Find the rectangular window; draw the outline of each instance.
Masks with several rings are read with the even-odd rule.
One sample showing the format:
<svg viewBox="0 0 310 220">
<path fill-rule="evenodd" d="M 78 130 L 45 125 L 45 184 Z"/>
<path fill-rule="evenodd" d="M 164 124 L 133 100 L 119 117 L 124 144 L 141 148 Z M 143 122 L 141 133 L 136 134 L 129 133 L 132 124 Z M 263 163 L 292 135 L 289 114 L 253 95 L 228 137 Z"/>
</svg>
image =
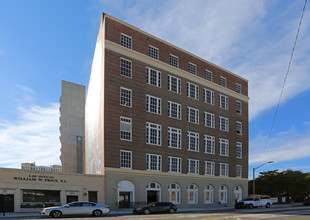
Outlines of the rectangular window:
<svg viewBox="0 0 310 220">
<path fill-rule="evenodd" d="M 242 92 L 242 86 L 241 85 L 236 83 L 236 92 L 241 94 Z"/>
<path fill-rule="evenodd" d="M 223 95 L 219 94 L 219 104 L 220 108 L 222 108 L 228 110 L 228 97 Z"/>
<path fill-rule="evenodd" d="M 227 131 L 229 131 L 229 119 L 224 117 L 221 117 L 220 115 L 219 120 L 220 130 Z"/>
<path fill-rule="evenodd" d="M 146 140 L 147 144 L 158 145 L 160 146 L 161 144 L 161 125 L 150 123 L 146 123 Z"/>
<path fill-rule="evenodd" d="M 237 121 L 236 124 L 236 130 L 237 134 L 242 135 L 242 122 Z"/>
<path fill-rule="evenodd" d="M 161 155 L 148 154 L 146 155 L 147 157 L 147 170 L 154 171 L 161 171 Z"/>
<path fill-rule="evenodd" d="M 238 178 L 242 178 L 242 166 L 240 165 L 236 165 L 236 177 Z"/>
<path fill-rule="evenodd" d="M 214 128 L 215 126 L 215 115 L 211 113 L 207 112 L 204 112 L 204 125 L 208 127 Z"/>
<path fill-rule="evenodd" d="M 168 157 L 168 172 L 181 173 L 181 158 L 175 157 Z"/>
<path fill-rule="evenodd" d="M 176 103 L 169 101 L 168 102 L 168 116 L 174 118 L 182 120 L 181 119 L 181 104 Z"/>
<path fill-rule="evenodd" d="M 192 75 L 197 75 L 197 66 L 194 64 L 189 62 L 189 73 L 194 74 Z"/>
<path fill-rule="evenodd" d="M 127 48 L 132 49 L 132 38 L 129 36 L 122 33 L 121 34 L 121 40 L 120 38 L 121 45 Z"/>
<path fill-rule="evenodd" d="M 161 87 L 161 72 L 151 68 L 147 67 L 146 70 L 146 82 L 149 84 L 159 87 Z"/>
<path fill-rule="evenodd" d="M 220 138 L 220 155 L 223 156 L 229 156 L 229 141 L 226 139 L 224 139 Z"/>
<path fill-rule="evenodd" d="M 236 111 L 238 114 L 242 114 L 242 103 L 240 101 L 236 101 Z"/>
<path fill-rule="evenodd" d="M 132 90 L 130 89 L 125 88 L 121 87 L 120 90 L 120 105 L 128 107 L 132 107 Z"/>
<path fill-rule="evenodd" d="M 132 153 L 131 151 L 127 151 L 121 150 L 120 153 L 120 167 L 122 168 L 126 168 L 131 169 L 132 167 Z"/>
<path fill-rule="evenodd" d="M 171 91 L 181 94 L 181 80 L 179 78 L 169 75 L 168 76 L 168 90 Z"/>
<path fill-rule="evenodd" d="M 149 56 L 153 58 L 158 60 L 159 58 L 159 49 L 150 45 L 149 46 Z"/>
<path fill-rule="evenodd" d="M 199 110 L 194 108 L 188 107 L 187 108 L 187 121 L 190 122 L 197 124 L 199 124 Z"/>
<path fill-rule="evenodd" d="M 224 77 L 220 77 L 220 85 L 224 87 L 227 87 L 227 79 Z"/>
<path fill-rule="evenodd" d="M 206 89 L 204 89 L 204 102 L 207 103 L 214 105 L 214 91 Z"/>
<path fill-rule="evenodd" d="M 187 161 L 188 174 L 199 174 L 199 160 L 189 159 Z"/>
<path fill-rule="evenodd" d="M 50 202 L 54 203 L 56 202 L 60 202 L 60 190 L 40 190 L 26 189 L 22 189 L 22 201 L 25 202 L 36 202 L 41 203 Z"/>
<path fill-rule="evenodd" d="M 189 131 L 187 132 L 187 136 L 188 140 L 187 138 L 188 150 L 190 151 L 194 151 L 199 152 L 199 133 L 197 133 Z"/>
<path fill-rule="evenodd" d="M 126 140 L 131 141 L 132 139 L 132 122 L 131 118 L 121 117 L 120 118 L 120 139 L 122 140 Z"/>
<path fill-rule="evenodd" d="M 178 57 L 171 54 L 170 55 L 170 65 L 175 67 L 178 68 L 179 66 L 179 58 Z"/>
<path fill-rule="evenodd" d="M 127 77 L 131 78 L 132 76 L 132 61 L 122 58 L 120 60 L 120 74 Z"/>
<path fill-rule="evenodd" d="M 153 96 L 147 95 L 146 96 L 146 111 L 149 112 L 157 114 L 161 114 L 161 99 Z"/>
<path fill-rule="evenodd" d="M 199 89 L 198 85 L 193 84 L 188 82 L 187 85 L 187 96 L 198 100 L 199 98 Z"/>
<path fill-rule="evenodd" d="M 236 145 L 236 157 L 240 159 L 242 158 L 242 143 L 241 142 L 237 142 Z"/>
<path fill-rule="evenodd" d="M 220 163 L 220 176 L 227 176 L 228 178 L 229 174 L 229 164 L 225 163 Z"/>
<path fill-rule="evenodd" d="M 207 161 L 205 161 L 205 175 L 209 175 L 214 176 L 215 174 L 215 162 Z"/>
<path fill-rule="evenodd" d="M 213 75 L 211 71 L 207 70 L 205 70 L 206 78 L 207 80 L 212 82 L 213 80 L 212 79 L 212 75 Z"/>
<path fill-rule="evenodd" d="M 174 128 L 170 127 L 168 127 L 168 147 L 176 148 L 181 149 L 181 143 L 182 145 L 181 137 L 182 137 L 181 133 L 181 129 Z"/>
<path fill-rule="evenodd" d="M 207 135 L 204 135 L 204 145 L 205 151 L 203 152 L 210 154 L 215 154 L 215 137 Z"/>
</svg>

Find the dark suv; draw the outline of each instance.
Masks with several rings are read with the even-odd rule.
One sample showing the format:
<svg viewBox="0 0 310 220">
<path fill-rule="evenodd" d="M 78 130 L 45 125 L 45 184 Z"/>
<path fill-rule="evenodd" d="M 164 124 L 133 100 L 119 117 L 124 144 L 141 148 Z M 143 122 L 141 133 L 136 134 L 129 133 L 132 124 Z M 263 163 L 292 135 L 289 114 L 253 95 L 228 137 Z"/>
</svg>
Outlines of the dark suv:
<svg viewBox="0 0 310 220">
<path fill-rule="evenodd" d="M 177 209 L 176 205 L 170 202 L 154 202 L 142 207 L 134 208 L 133 213 L 143 214 L 142 213 L 146 214 L 155 213 L 159 213 L 168 212 L 172 214 L 173 213 L 177 211 Z"/>
</svg>

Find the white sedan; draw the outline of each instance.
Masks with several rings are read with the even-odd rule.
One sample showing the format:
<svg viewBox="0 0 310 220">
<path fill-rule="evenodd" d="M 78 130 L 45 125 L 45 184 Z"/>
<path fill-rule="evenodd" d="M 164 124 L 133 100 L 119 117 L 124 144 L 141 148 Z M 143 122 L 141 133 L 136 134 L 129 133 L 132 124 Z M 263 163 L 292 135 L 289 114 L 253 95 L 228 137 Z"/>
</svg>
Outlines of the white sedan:
<svg viewBox="0 0 310 220">
<path fill-rule="evenodd" d="M 63 206 L 53 207 L 44 208 L 41 212 L 41 216 L 51 216 L 55 218 L 59 218 L 63 215 L 87 215 L 85 214 L 96 216 L 96 217 L 100 216 L 104 213 L 109 213 L 110 209 L 107 206 L 91 202 L 73 202 Z"/>
</svg>

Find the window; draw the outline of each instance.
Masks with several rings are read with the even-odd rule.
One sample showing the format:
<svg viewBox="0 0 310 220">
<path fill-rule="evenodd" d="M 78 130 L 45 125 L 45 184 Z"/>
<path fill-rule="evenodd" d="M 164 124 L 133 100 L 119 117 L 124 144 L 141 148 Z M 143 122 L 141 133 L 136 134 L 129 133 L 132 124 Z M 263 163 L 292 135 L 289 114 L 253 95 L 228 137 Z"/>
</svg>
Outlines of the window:
<svg viewBox="0 0 310 220">
<path fill-rule="evenodd" d="M 175 67 L 178 68 L 179 66 L 179 58 L 178 57 L 171 54 L 170 55 L 170 65 Z"/>
<path fill-rule="evenodd" d="M 191 63 L 189 63 L 189 73 L 194 74 L 192 75 L 197 75 L 197 66 L 195 64 Z"/>
<path fill-rule="evenodd" d="M 181 104 L 176 103 L 168 101 L 168 116 L 173 118 L 180 119 L 181 119 Z"/>
<path fill-rule="evenodd" d="M 131 141 L 132 139 L 132 122 L 131 118 L 121 117 L 120 118 L 120 139 L 122 140 L 126 140 Z"/>
<path fill-rule="evenodd" d="M 220 85 L 224 87 L 227 87 L 227 82 L 226 78 L 222 77 L 220 77 Z"/>
<path fill-rule="evenodd" d="M 60 202 L 60 190 L 42 190 L 26 189 L 22 189 L 22 201 L 25 202 L 40 202 L 38 203 L 47 202 Z"/>
<path fill-rule="evenodd" d="M 226 139 L 224 139 L 220 138 L 220 155 L 223 156 L 229 156 L 229 141 Z"/>
<path fill-rule="evenodd" d="M 147 67 L 146 70 L 146 82 L 149 84 L 159 87 L 161 86 L 161 72 L 151 68 Z"/>
<path fill-rule="evenodd" d="M 159 58 L 159 49 L 150 45 L 149 46 L 149 56 L 153 58 L 158 60 Z"/>
<path fill-rule="evenodd" d="M 220 163 L 220 176 L 227 176 L 228 178 L 229 174 L 229 164 L 225 163 Z"/>
<path fill-rule="evenodd" d="M 148 154 L 146 155 L 147 157 L 146 161 L 147 163 L 147 170 L 154 171 L 161 171 L 161 155 Z"/>
<path fill-rule="evenodd" d="M 187 161 L 188 174 L 199 174 L 199 160 L 189 159 Z"/>
<path fill-rule="evenodd" d="M 204 152 L 210 154 L 215 154 L 215 137 L 207 135 L 204 135 L 204 148 L 205 148 Z"/>
<path fill-rule="evenodd" d="M 236 101 L 236 111 L 238 114 L 242 114 L 242 103 L 240 101 Z"/>
<path fill-rule="evenodd" d="M 146 123 L 146 139 L 147 144 L 157 145 L 161 145 L 161 125 L 150 123 Z"/>
<path fill-rule="evenodd" d="M 219 116 L 221 117 L 219 117 L 220 130 L 227 131 L 229 131 L 229 119 L 224 117 Z"/>
<path fill-rule="evenodd" d="M 228 110 L 228 97 L 220 94 L 219 97 L 220 100 L 219 101 L 220 108 L 222 108 Z"/>
<path fill-rule="evenodd" d="M 146 111 L 149 112 L 157 114 L 161 114 L 161 99 L 153 96 L 147 95 L 146 96 Z"/>
<path fill-rule="evenodd" d="M 204 125 L 208 127 L 214 128 L 215 126 L 215 115 L 211 113 L 207 112 L 204 112 Z"/>
<path fill-rule="evenodd" d="M 236 177 L 241 178 L 242 178 L 242 166 L 240 165 L 236 165 Z"/>
<path fill-rule="evenodd" d="M 168 172 L 181 173 L 181 158 L 175 157 L 168 157 Z"/>
<path fill-rule="evenodd" d="M 168 90 L 171 91 L 175 92 L 180 94 L 181 92 L 181 80 L 179 78 L 169 75 L 168 76 Z"/>
<path fill-rule="evenodd" d="M 205 161 L 205 175 L 209 175 L 214 176 L 215 174 L 215 162 L 207 161 Z"/>
<path fill-rule="evenodd" d="M 181 139 L 181 129 L 174 128 L 170 127 L 168 127 L 168 147 L 176 148 L 181 149 L 182 142 Z"/>
<path fill-rule="evenodd" d="M 132 90 L 130 89 L 125 88 L 121 87 L 120 90 L 120 105 L 128 107 L 132 107 Z"/>
<path fill-rule="evenodd" d="M 242 135 L 242 122 L 237 121 L 236 124 L 236 130 L 237 134 Z"/>
<path fill-rule="evenodd" d="M 194 184 L 192 184 L 188 186 L 187 189 L 187 203 L 190 204 L 198 204 L 198 187 Z"/>
<path fill-rule="evenodd" d="M 212 82 L 213 80 L 212 79 L 212 75 L 213 75 L 211 71 L 207 70 L 205 70 L 206 78 L 207 80 Z"/>
<path fill-rule="evenodd" d="M 221 187 L 220 185 L 219 192 L 219 202 L 223 204 L 226 204 L 228 200 L 228 191 L 227 186 L 223 185 Z"/>
<path fill-rule="evenodd" d="M 132 62 L 129 60 L 122 58 L 120 60 L 120 74 L 127 77 L 131 78 L 132 76 Z"/>
<path fill-rule="evenodd" d="M 132 153 L 131 151 L 127 151 L 121 150 L 120 153 L 120 167 L 122 168 L 126 168 L 131 169 L 132 167 Z"/>
<path fill-rule="evenodd" d="M 198 85 L 193 84 L 188 82 L 187 85 L 187 96 L 198 100 L 199 98 L 199 89 Z"/>
<path fill-rule="evenodd" d="M 195 132 L 188 131 L 187 134 L 188 140 L 187 142 L 188 146 L 188 150 L 193 151 L 197 151 L 198 153 L 199 149 L 199 133 L 195 133 Z"/>
<path fill-rule="evenodd" d="M 241 94 L 242 92 L 242 86 L 241 85 L 236 83 L 236 92 Z"/>
<path fill-rule="evenodd" d="M 206 89 L 204 89 L 204 102 L 210 104 L 214 105 L 214 91 Z"/>
<path fill-rule="evenodd" d="M 188 107 L 187 108 L 187 121 L 190 122 L 194 123 L 199 124 L 199 110 L 194 108 Z"/>
<path fill-rule="evenodd" d="M 236 157 L 240 159 L 242 158 L 242 143 L 241 142 L 237 142 L 236 145 Z"/>
<path fill-rule="evenodd" d="M 213 186 L 209 184 L 208 186 L 207 184 L 204 188 L 204 203 L 207 204 L 212 204 L 214 199 L 214 188 Z"/>
<path fill-rule="evenodd" d="M 122 33 L 121 34 L 121 40 L 120 38 L 121 45 L 127 48 L 132 49 L 132 38 L 129 36 Z"/>
<path fill-rule="evenodd" d="M 180 204 L 180 200 L 181 188 L 178 184 L 174 183 L 173 183 L 168 186 L 168 201 L 173 203 L 176 204 Z"/>
</svg>

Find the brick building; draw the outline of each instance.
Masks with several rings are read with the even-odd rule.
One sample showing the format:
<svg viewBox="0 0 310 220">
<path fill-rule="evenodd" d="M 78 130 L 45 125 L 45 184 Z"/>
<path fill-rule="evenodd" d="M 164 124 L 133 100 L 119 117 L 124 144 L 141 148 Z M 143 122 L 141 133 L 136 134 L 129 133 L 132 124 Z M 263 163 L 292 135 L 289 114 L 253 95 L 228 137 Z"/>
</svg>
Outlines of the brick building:
<svg viewBox="0 0 310 220">
<path fill-rule="evenodd" d="M 103 13 L 97 39 L 86 101 L 85 116 L 85 173 L 104 175 L 104 200 L 112 209 L 118 205 L 125 208 L 140 202 L 169 201 L 176 203 L 181 208 L 213 207 L 232 206 L 237 199 L 247 195 L 248 169 L 248 84 L 247 80 L 235 74 L 109 15 Z"/>
</svg>

